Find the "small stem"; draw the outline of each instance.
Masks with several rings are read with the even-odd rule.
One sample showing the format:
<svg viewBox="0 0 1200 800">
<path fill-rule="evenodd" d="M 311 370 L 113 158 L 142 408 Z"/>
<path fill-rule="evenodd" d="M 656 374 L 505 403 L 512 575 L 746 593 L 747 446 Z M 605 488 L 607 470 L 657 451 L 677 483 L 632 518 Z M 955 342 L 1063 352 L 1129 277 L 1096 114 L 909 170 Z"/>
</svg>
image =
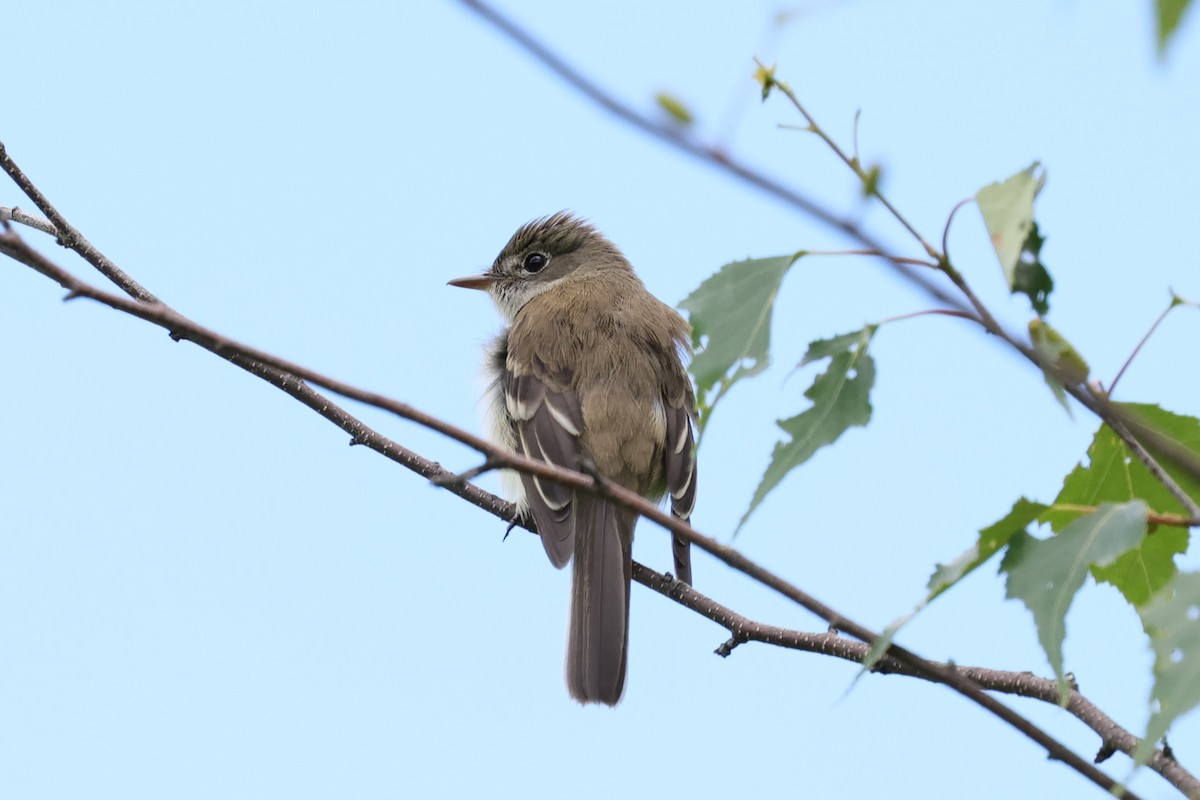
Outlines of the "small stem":
<svg viewBox="0 0 1200 800">
<path fill-rule="evenodd" d="M 1186 303 L 1173 295 L 1170 304 L 1162 311 L 1135 347 L 1117 373 L 1107 389 L 1107 393 L 1111 396 L 1121 378 L 1148 340 L 1173 309 L 1177 306 Z"/>
<path fill-rule="evenodd" d="M 974 202 L 974 198 L 967 198 L 960 201 L 954 206 L 949 214 L 943 230 L 942 241 L 942 252 L 945 264 L 949 264 L 951 260 L 948 248 L 948 237 L 952 223 L 958 211 L 967 204 Z"/>
<path fill-rule="evenodd" d="M 851 157 L 825 132 L 787 84 L 777 80 L 773 83 L 788 99 L 809 124 L 809 130 L 818 136 L 854 173 L 866 185 L 869 176 L 862 168 L 857 156 Z M 944 258 L 943 254 L 939 253 L 879 190 L 876 186 L 871 192 L 884 206 L 888 211 L 924 249 L 935 262 L 942 262 Z M 855 135 L 855 148 L 857 153 L 857 116 L 856 114 Z M 762 64 L 756 61 L 761 69 Z"/>
<path fill-rule="evenodd" d="M 1161 513 L 1147 510 L 1146 519 L 1148 523 L 1173 527 L 1182 527 L 1187 528 L 1200 527 L 1200 517 L 1185 517 L 1181 515 Z M 1089 514 L 1097 512 L 1097 506 L 1077 504 L 1057 503 L 1051 506 L 1051 510 L 1056 510 Z"/>
<path fill-rule="evenodd" d="M 955 317 L 978 323 L 980 319 L 969 312 L 952 309 L 925 309 L 927 310 L 918 311 L 886 318 L 879 321 L 879 325 L 907 320 L 924 316 L 939 315 Z"/>
<path fill-rule="evenodd" d="M 928 260 L 896 256 L 873 249 L 859 248 L 837 250 L 803 250 L 803 254 L 809 256 L 837 256 L 848 255 L 882 257 L 897 263 L 915 266 L 921 266 L 933 269 L 940 269 L 939 264 Z"/>
</svg>

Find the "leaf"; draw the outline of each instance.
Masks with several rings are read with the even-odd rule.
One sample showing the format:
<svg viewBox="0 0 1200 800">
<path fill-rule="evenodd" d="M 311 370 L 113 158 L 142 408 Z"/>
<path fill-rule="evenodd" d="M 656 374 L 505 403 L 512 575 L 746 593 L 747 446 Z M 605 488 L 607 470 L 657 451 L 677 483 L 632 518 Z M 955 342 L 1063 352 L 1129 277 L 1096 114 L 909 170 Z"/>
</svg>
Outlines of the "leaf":
<svg viewBox="0 0 1200 800">
<path fill-rule="evenodd" d="M 1176 414 L 1151 404 L 1118 403 L 1118 407 L 1128 415 L 1127 424 L 1143 439 L 1148 439 L 1147 433 L 1170 444 L 1192 464 L 1180 464 L 1172 454 L 1160 451 L 1154 441 L 1144 441 L 1145 446 L 1165 470 L 1194 502 L 1200 503 L 1200 478 L 1196 474 L 1195 466 L 1200 460 L 1200 421 L 1195 417 Z M 1146 471 L 1146 486 L 1154 485 L 1161 489 L 1169 508 L 1185 513 L 1186 509 Z"/>
<path fill-rule="evenodd" d="M 1043 320 L 1036 318 L 1029 322 L 1030 339 L 1036 352 L 1040 355 L 1052 366 L 1057 369 L 1063 379 L 1073 384 L 1084 383 L 1089 375 L 1090 369 L 1086 361 L 1060 333 Z"/>
<path fill-rule="evenodd" d="M 869 198 L 878 194 L 882 177 L 881 168 L 878 164 L 874 164 L 862 173 L 862 190 L 863 196 Z"/>
<path fill-rule="evenodd" d="M 1139 499 L 1158 513 L 1186 514 L 1187 510 L 1150 472 L 1109 427 L 1101 425 L 1088 449 L 1088 463 L 1079 465 L 1068 474 L 1053 506 L 1040 518 L 1059 531 L 1080 514 L 1071 507 L 1118 503 Z M 1133 606 L 1141 606 L 1176 575 L 1175 555 L 1187 551 L 1190 534 L 1186 528 L 1159 526 L 1152 530 L 1141 545 L 1115 561 L 1110 567 L 1092 569 L 1095 580 L 1112 584 Z M 1139 423 L 1151 428 L 1188 450 L 1200 456 L 1200 419 L 1170 413 L 1152 405 L 1119 404 L 1120 408 L 1135 416 Z M 1165 459 L 1163 467 L 1187 494 L 1200 501 L 1200 482 Z"/>
<path fill-rule="evenodd" d="M 761 85 L 762 95 L 762 100 L 766 101 L 772 88 L 778 83 L 775 77 L 776 67 L 774 66 L 768 68 L 759 63 L 753 77 Z"/>
<path fill-rule="evenodd" d="M 1045 173 L 1039 167 L 1039 162 L 1034 162 L 1031 166 L 1000 183 L 993 183 L 979 190 L 976 195 L 976 201 L 982 215 L 1010 292 L 1027 294 L 1040 317 L 1048 310 L 1047 298 L 1054 284 L 1040 261 L 1040 250 L 1043 242 L 1033 218 L 1033 204 L 1045 181 Z"/>
<path fill-rule="evenodd" d="M 1200 703 L 1200 573 L 1191 572 L 1178 575 L 1172 583 L 1157 594 L 1140 612 L 1143 625 L 1148 632 L 1155 657 L 1153 672 L 1155 680 L 1151 695 L 1156 706 L 1149 721 L 1146 734 L 1134 754 L 1135 761 L 1141 763 L 1147 758 L 1168 730 L 1174 720 Z"/>
<path fill-rule="evenodd" d="M 1160 59 L 1165 58 L 1166 49 L 1184 14 L 1190 4 L 1191 0 L 1156 0 L 1157 42 L 1158 55 Z"/>
<path fill-rule="evenodd" d="M 980 531 L 978 542 L 949 564 L 938 564 L 927 585 L 929 595 L 926 602 L 931 601 L 984 563 L 1007 544 L 1018 533 L 1022 532 L 1046 510 L 1048 506 L 1020 497 L 1005 517 Z"/>
<path fill-rule="evenodd" d="M 869 324 L 860 331 L 812 342 L 797 368 L 829 357 L 830 364 L 826 371 L 819 374 L 803 395 L 812 401 L 813 406 L 798 415 L 777 423 L 791 438 L 776 444 L 769 464 L 747 510 L 739 522 L 735 535 L 766 496 L 788 472 L 806 461 L 820 448 L 833 442 L 851 426 L 865 426 L 872 415 L 868 396 L 874 381 L 874 362 L 866 350 L 878 326 Z"/>
<path fill-rule="evenodd" d="M 694 116 L 684 103 L 666 92 L 660 92 L 655 95 L 655 99 L 659 107 L 666 112 L 673 122 L 682 127 L 690 126 L 694 121 Z"/>
<path fill-rule="evenodd" d="M 1040 252 L 1045 240 L 1040 234 L 1037 222 L 1033 221 L 1029 234 L 1022 246 L 1020 255 L 1016 264 L 1011 289 L 1012 294 L 1024 294 L 1028 296 L 1035 311 L 1040 317 L 1048 313 L 1048 298 L 1054 287 L 1052 278 L 1040 259 Z"/>
<path fill-rule="evenodd" d="M 784 274 L 801 254 L 729 263 L 708 278 L 681 303 L 679 307 L 688 312 L 696 355 L 689 368 L 697 383 L 697 398 L 702 430 L 718 400 L 741 378 L 758 374 L 769 365 L 770 326 L 773 307 Z"/>
<path fill-rule="evenodd" d="M 1080 517 L 1069 524 L 1057 535 L 1041 540 L 1024 535 L 1014 536 L 1000 569 L 1007 574 L 1007 597 L 1021 599 L 1033 614 L 1040 642 L 1058 679 L 1061 697 L 1065 700 L 1068 688 L 1064 675 L 1062 645 L 1066 634 L 1065 615 L 1091 568 L 1109 566 L 1125 553 L 1138 546 L 1146 535 L 1146 504 L 1136 500 L 1122 505 L 1103 504 L 1093 513 Z"/>
<path fill-rule="evenodd" d="M 1066 339 L 1041 318 L 1034 318 L 1029 322 L 1028 329 L 1031 343 L 1034 349 L 1048 365 L 1052 369 L 1043 371 L 1044 379 L 1061 405 L 1071 416 L 1071 409 L 1061 381 L 1065 381 L 1073 385 L 1086 381 L 1090 370 L 1088 364 Z"/>
<path fill-rule="evenodd" d="M 981 530 L 976 544 L 948 564 L 938 564 L 927 585 L 928 593 L 910 613 L 892 622 L 873 642 L 863 663 L 863 671 L 869 671 L 891 644 L 897 632 L 937 597 L 988 560 L 1015 536 L 1022 533 L 1048 506 L 1022 498 L 1018 499 L 1006 516 L 997 522 Z"/>
</svg>

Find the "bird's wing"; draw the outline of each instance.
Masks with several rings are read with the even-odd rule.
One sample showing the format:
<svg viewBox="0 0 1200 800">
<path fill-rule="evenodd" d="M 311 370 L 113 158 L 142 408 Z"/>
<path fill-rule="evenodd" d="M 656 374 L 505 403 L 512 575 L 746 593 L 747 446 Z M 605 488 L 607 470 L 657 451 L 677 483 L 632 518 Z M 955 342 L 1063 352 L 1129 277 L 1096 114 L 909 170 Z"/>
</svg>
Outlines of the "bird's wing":
<svg viewBox="0 0 1200 800">
<path fill-rule="evenodd" d="M 520 450 L 528 457 L 571 470 L 578 470 L 580 450 L 579 436 L 583 426 L 582 404 L 567 370 L 560 370 L 553 374 L 514 373 L 510 366 L 505 370 L 503 383 L 507 408 L 516 428 Z M 554 565 L 561 568 L 570 560 L 574 549 L 575 522 L 572 513 L 573 489 L 522 472 L 521 478 L 528 504 L 547 554 Z"/>
<path fill-rule="evenodd" d="M 664 397 L 666 424 L 666 439 L 664 453 L 666 480 L 673 516 L 685 521 L 689 520 L 696 501 L 697 469 L 693 423 L 695 412 L 695 399 L 690 383 L 684 375 L 681 391 L 677 390 Z M 690 584 L 692 580 L 689 542 L 675 535 L 673 539 L 673 549 L 676 578 Z"/>
</svg>

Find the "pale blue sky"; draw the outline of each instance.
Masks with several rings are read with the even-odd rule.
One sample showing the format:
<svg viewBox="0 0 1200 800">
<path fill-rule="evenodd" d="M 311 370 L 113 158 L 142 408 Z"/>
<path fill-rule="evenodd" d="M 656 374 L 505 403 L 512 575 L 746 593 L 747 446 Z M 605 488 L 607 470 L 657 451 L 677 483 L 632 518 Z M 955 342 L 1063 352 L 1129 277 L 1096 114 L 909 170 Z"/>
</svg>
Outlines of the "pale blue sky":
<svg viewBox="0 0 1200 800">
<path fill-rule="evenodd" d="M 696 796 L 1090 797 L 1099 792 L 999 722 L 942 688 L 894 677 L 855 678 L 853 664 L 747 644 L 725 661 L 713 655 L 723 630 L 635 586 L 627 698 L 616 711 L 575 706 L 561 682 L 567 584 L 527 534 L 500 541 L 505 525 L 376 456 L 279 392 L 160 330 L 81 300 L 66 306 L 46 279 L 7 261 L 0 263 L 0 418 L 0 795 L 7 798 L 526 797 Z M 101 249 L 174 307 L 225 334 L 481 431 L 479 349 L 499 323 L 486 299 L 444 285 L 489 263 L 519 223 L 567 207 L 591 219 L 624 249 L 653 292 L 673 304 L 728 260 L 847 244 L 827 230 L 626 128 L 578 97 L 456 3 L 227 3 L 25 3 L 4 10 L 6 76 L 0 140 L 68 217 Z M 1200 299 L 1194 247 L 1200 41 L 1187 25 L 1165 64 L 1155 60 L 1149 2 L 864 2 L 813 4 L 781 31 L 771 25 L 780 3 L 621 3 L 502 2 L 541 39 L 640 109 L 663 89 L 691 105 L 703 134 L 844 212 L 861 211 L 852 179 L 812 137 L 776 126 L 799 121 L 782 102 L 758 103 L 752 57 L 770 61 L 836 137 L 846 140 L 857 108 L 862 156 L 885 166 L 885 190 L 933 238 L 957 200 L 1040 159 L 1049 171 L 1038 209 L 1056 289 L 1050 317 L 1107 382 L 1168 299 L 1167 288 Z M 927 317 L 886 328 L 877 339 L 876 418 L 786 480 L 752 520 L 735 545 L 848 615 L 878 629 L 913 606 L 935 562 L 956 556 L 1021 494 L 1047 501 L 1086 448 L 1095 424 L 1081 409 L 1068 419 L 1032 369 L 962 322 Z M 812 259 L 785 280 L 774 330 L 776 366 L 729 396 L 703 442 L 697 527 L 728 540 L 776 441 L 774 419 L 803 409 L 804 374 L 784 381 L 808 341 L 928 305 L 876 264 L 854 259 Z M 1030 618 L 987 566 L 906 629 L 901 640 L 930 658 L 1046 673 Z M 1093 700 L 1135 732 L 1145 723 L 1150 656 L 1133 613 L 1107 588 L 1087 587 L 1070 614 L 1066 661 Z M 1186 311 L 1172 318 L 1123 380 L 1119 396 L 1196 414 L 1195 344 L 1200 318 Z M 1006 323 L 1023 328 L 1028 304 L 1007 298 L 977 214 L 965 209 L 950 238 L 957 264 Z M 821 622 L 698 554 L 697 587 L 733 608 L 765 621 L 819 631 Z M 409 424 L 351 406 L 383 432 L 455 470 L 475 465 L 472 452 Z M 1051 707 L 1010 700 L 1086 756 L 1098 749 L 1094 735 Z M 666 535 L 643 523 L 635 555 L 662 570 L 670 563 Z M 1200 769 L 1200 726 L 1189 716 L 1172 737 L 1181 761 Z M 99 277 L 32 231 L 29 239 L 89 281 Z M 864 210 L 869 227 L 900 248 L 909 245 L 877 210 Z M 1144 798 L 1176 796 L 1155 774 L 1134 781 Z M 30 205 L 7 185 L 0 205 Z"/>
</svg>

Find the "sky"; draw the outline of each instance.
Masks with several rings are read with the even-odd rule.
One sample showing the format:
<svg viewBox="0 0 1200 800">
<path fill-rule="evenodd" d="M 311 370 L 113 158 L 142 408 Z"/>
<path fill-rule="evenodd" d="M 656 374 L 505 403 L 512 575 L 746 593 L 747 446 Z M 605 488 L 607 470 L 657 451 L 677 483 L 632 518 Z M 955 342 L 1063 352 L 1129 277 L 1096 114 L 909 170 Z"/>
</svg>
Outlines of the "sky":
<svg viewBox="0 0 1200 800">
<path fill-rule="evenodd" d="M 269 386 L 159 329 L 84 300 L 63 304 L 61 290 L 28 268 L 0 262 L 0 687 L 0 796 L 14 798 L 608 797 L 622 795 L 923 797 L 1100 796 L 1098 791 L 1015 732 L 948 690 L 906 678 L 858 675 L 854 664 L 752 644 L 719 659 L 724 630 L 637 585 L 633 588 L 629 685 L 616 710 L 576 706 L 561 680 L 569 573 L 552 570 L 539 543 L 390 463 Z M 850 244 L 777 202 L 635 132 L 588 103 L 456 2 L 213 3 L 23 3 L 4 10 L 6 81 L 0 140 L 61 211 L 101 250 L 177 310 L 222 333 L 482 433 L 480 350 L 500 324 L 486 297 L 446 287 L 447 280 L 484 269 L 520 223 L 567 207 L 591 220 L 624 250 L 652 292 L 674 305 L 725 262 Z M 654 114 L 654 94 L 667 91 L 695 112 L 698 135 L 863 224 L 895 248 L 919 254 L 895 223 L 861 200 L 852 177 L 778 99 L 760 103 L 753 58 L 772 64 L 834 138 L 856 137 L 864 161 L 882 166 L 884 191 L 922 233 L 939 240 L 949 209 L 984 186 L 1040 160 L 1049 178 L 1036 207 L 1055 288 L 1049 318 L 1107 383 L 1174 292 L 1200 300 L 1194 245 L 1200 39 L 1189 19 L 1163 62 L 1155 56 L 1150 3 L 920 0 L 801 3 L 506 2 L 497 5 L 631 106 Z M 1020 496 L 1050 502 L 1097 427 L 1085 409 L 1065 413 L 1030 366 L 960 320 L 928 316 L 886 326 L 875 339 L 874 419 L 789 476 L 731 541 L 779 432 L 773 421 L 800 412 L 810 370 L 791 375 L 808 342 L 932 305 L 874 261 L 830 256 L 800 263 L 784 281 L 773 325 L 773 367 L 723 400 L 701 445 L 697 528 L 741 550 L 860 623 L 880 629 L 916 604 L 935 564 L 959 555 Z M 1030 616 L 988 564 L 904 628 L 899 641 L 932 659 L 1048 674 Z M 1086 586 L 1069 613 L 1065 660 L 1088 697 L 1135 733 L 1147 720 L 1151 655 L 1134 613 L 1107 587 Z M 1122 380 L 1117 396 L 1196 415 L 1195 351 L 1200 315 L 1186 309 L 1171 316 Z M 1030 317 L 1026 301 L 1008 297 L 978 214 L 964 208 L 948 235 L 954 261 L 1001 320 L 1019 331 Z M 755 620 L 820 631 L 821 621 L 700 553 L 695 556 L 696 588 Z M 400 419 L 345 403 L 384 434 L 456 471 L 477 465 L 474 452 Z M 1095 735 L 1055 707 L 1006 700 L 1087 757 L 1099 747 Z M 1183 764 L 1200 769 L 1200 724 L 1194 714 L 1176 726 L 1171 743 Z M 668 536 L 643 522 L 634 557 L 669 570 Z M 44 236 L 24 236 L 81 278 L 103 279 Z M 1145 798 L 1177 796 L 1155 773 L 1138 773 L 1131 784 Z M 31 207 L 14 186 L 0 184 L 0 205 Z M 1117 755 L 1103 768 L 1125 779 L 1129 760 Z"/>
</svg>

